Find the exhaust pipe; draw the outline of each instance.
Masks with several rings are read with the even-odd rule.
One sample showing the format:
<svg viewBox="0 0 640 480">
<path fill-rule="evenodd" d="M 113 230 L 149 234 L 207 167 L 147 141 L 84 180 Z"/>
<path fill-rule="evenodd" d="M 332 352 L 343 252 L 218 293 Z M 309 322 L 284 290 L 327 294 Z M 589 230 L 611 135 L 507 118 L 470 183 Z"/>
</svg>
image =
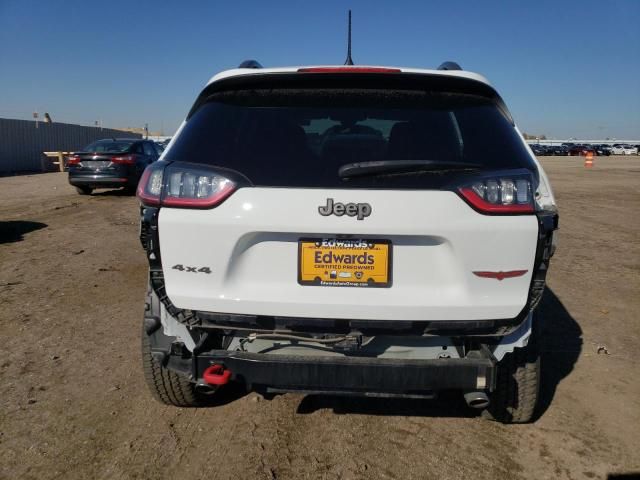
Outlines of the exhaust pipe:
<svg viewBox="0 0 640 480">
<path fill-rule="evenodd" d="M 464 398 L 468 406 L 472 408 L 479 409 L 483 409 L 487 407 L 490 402 L 488 397 L 485 392 L 479 391 L 469 392 L 464 394 Z"/>
</svg>

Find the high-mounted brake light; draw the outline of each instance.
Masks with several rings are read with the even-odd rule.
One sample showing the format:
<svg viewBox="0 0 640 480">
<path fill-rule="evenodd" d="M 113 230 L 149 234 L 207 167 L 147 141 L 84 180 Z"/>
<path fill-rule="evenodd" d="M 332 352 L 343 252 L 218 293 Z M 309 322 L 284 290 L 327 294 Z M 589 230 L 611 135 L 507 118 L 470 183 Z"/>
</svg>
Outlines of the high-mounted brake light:
<svg viewBox="0 0 640 480">
<path fill-rule="evenodd" d="M 346 66 L 344 67 L 315 67 L 301 68 L 296 71 L 299 73 L 401 73 L 401 69 L 380 67 L 360 67 Z"/>
<path fill-rule="evenodd" d="M 458 192 L 466 202 L 482 214 L 525 214 L 534 212 L 533 190 L 530 176 L 520 175 L 499 175 L 501 176 L 483 178 L 458 188 Z"/>
<path fill-rule="evenodd" d="M 167 167 L 160 164 L 151 165 L 145 170 L 138 185 L 137 196 L 143 204 L 150 206 L 161 206 L 181 208 L 211 208 L 220 204 L 237 189 L 237 184 L 233 181 L 218 173 L 207 168 L 201 168 L 177 163 Z"/>
</svg>

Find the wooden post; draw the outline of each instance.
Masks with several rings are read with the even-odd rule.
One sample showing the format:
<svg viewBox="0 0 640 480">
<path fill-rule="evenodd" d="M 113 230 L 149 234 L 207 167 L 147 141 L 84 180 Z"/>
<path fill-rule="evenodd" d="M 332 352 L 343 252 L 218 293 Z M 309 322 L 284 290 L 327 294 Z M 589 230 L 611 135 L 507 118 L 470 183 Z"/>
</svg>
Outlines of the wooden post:
<svg viewBox="0 0 640 480">
<path fill-rule="evenodd" d="M 51 161 L 55 165 L 57 164 L 60 172 L 64 172 L 65 166 L 65 155 L 71 154 L 69 152 L 43 152 L 45 159 L 41 160 L 42 167 L 42 171 L 48 171 L 49 166 L 47 161 Z M 50 159 L 56 159 L 54 160 L 48 160 Z"/>
</svg>

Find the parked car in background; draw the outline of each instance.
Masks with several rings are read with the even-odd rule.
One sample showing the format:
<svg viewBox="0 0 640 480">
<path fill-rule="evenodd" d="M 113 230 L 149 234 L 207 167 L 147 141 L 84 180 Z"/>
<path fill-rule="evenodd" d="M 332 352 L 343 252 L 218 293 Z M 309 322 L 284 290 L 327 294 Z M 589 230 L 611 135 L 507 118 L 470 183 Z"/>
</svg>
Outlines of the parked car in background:
<svg viewBox="0 0 640 480">
<path fill-rule="evenodd" d="M 533 153 L 537 156 L 549 155 L 549 152 L 547 147 L 543 145 L 535 144 L 531 144 L 530 147 Z"/>
<path fill-rule="evenodd" d="M 611 153 L 617 155 L 637 155 L 638 153 L 638 148 L 630 145 L 622 144 L 613 145 L 611 149 Z"/>
<path fill-rule="evenodd" d="M 144 169 L 150 164 L 157 160 L 161 151 L 153 141 L 126 138 L 122 139 L 105 139 L 97 141 L 84 148 L 82 152 L 77 152 L 67 158 L 68 173 L 68 182 L 75 187 L 79 194 L 90 195 L 95 188 L 123 188 L 133 194 Z"/>
<path fill-rule="evenodd" d="M 597 144 L 595 145 L 591 145 L 591 147 L 595 150 L 597 155 L 602 156 L 607 156 L 611 155 L 611 148 L 607 145 L 601 144 Z"/>
<path fill-rule="evenodd" d="M 569 149 L 568 154 L 570 156 L 585 156 L 589 153 L 591 153 L 595 156 L 597 154 L 595 150 L 592 146 L 586 145 L 575 145 Z"/>
<path fill-rule="evenodd" d="M 171 138 L 168 138 L 157 142 L 158 144 L 162 146 L 163 150 L 166 149 L 171 140 Z"/>
<path fill-rule="evenodd" d="M 551 155 L 561 156 L 565 156 L 569 154 L 569 147 L 568 147 L 564 145 L 556 145 L 550 147 L 551 151 Z"/>
</svg>

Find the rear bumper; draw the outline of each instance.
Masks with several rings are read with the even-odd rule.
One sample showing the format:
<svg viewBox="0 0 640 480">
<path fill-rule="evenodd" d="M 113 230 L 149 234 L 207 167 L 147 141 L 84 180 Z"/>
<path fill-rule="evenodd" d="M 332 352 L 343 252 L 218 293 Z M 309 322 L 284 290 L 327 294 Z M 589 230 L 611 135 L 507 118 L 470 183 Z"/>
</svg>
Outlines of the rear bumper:
<svg viewBox="0 0 640 480">
<path fill-rule="evenodd" d="M 92 171 L 72 169 L 69 171 L 68 180 L 71 185 L 76 186 L 84 186 L 98 188 L 114 188 L 126 186 L 137 186 L 138 178 L 136 171 L 125 166 L 119 168 L 111 169 L 104 171 Z"/>
<path fill-rule="evenodd" d="M 126 177 L 94 175 L 87 175 L 85 176 L 69 176 L 69 183 L 74 186 L 104 187 L 121 187 L 126 185 L 135 183 L 134 179 Z"/>
<path fill-rule="evenodd" d="M 245 384 L 251 390 L 262 390 L 336 392 L 373 394 L 378 393 L 403 394 L 408 395 L 452 389 L 461 390 L 493 390 L 495 386 L 496 362 L 489 358 L 465 358 L 461 359 L 445 358 L 429 360 L 387 359 L 349 356 L 313 357 L 271 354 L 262 354 L 222 350 L 214 350 L 198 356 L 191 360 L 197 378 L 201 381 L 204 370 L 213 364 L 222 365 L 232 372 L 232 379 Z"/>
</svg>

